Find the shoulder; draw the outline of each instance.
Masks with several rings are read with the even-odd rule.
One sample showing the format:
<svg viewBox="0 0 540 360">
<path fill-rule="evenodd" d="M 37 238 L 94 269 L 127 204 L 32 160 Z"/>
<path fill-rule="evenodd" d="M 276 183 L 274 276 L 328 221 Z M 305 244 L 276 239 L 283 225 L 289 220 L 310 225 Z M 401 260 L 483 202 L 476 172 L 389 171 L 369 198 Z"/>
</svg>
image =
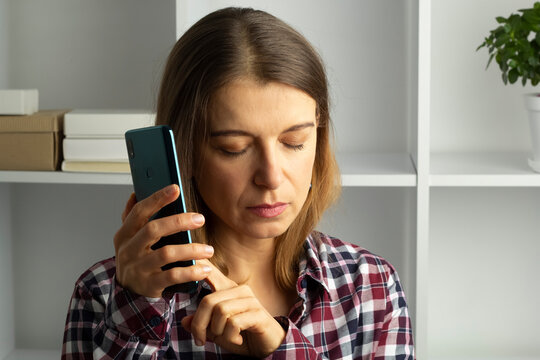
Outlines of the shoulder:
<svg viewBox="0 0 540 360">
<path fill-rule="evenodd" d="M 313 232 L 308 239 L 308 253 L 310 252 L 314 263 L 317 263 L 328 282 L 333 282 L 335 287 L 338 288 L 343 285 L 354 283 L 356 286 L 363 285 L 373 286 L 375 284 L 379 284 L 387 286 L 389 281 L 395 276 L 396 270 L 387 260 L 380 256 L 375 254 L 360 246 L 346 242 L 319 232 Z"/>
<path fill-rule="evenodd" d="M 88 293 L 93 298 L 108 296 L 110 287 L 112 286 L 113 278 L 116 272 L 115 259 L 114 257 L 97 262 L 81 274 L 77 280 L 75 285 L 77 290 L 78 289 L 84 293 Z"/>
</svg>

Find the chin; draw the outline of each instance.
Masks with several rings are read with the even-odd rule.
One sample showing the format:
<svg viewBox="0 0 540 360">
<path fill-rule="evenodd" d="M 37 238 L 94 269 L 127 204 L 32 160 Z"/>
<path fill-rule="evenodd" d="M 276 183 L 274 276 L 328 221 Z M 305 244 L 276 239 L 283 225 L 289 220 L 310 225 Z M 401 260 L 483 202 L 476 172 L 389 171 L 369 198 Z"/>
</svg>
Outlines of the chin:
<svg viewBox="0 0 540 360">
<path fill-rule="evenodd" d="M 251 226 L 246 229 L 246 235 L 254 238 L 263 239 L 274 238 L 283 234 L 290 227 L 290 223 L 285 224 L 287 225 L 281 224 L 259 224 Z"/>
</svg>

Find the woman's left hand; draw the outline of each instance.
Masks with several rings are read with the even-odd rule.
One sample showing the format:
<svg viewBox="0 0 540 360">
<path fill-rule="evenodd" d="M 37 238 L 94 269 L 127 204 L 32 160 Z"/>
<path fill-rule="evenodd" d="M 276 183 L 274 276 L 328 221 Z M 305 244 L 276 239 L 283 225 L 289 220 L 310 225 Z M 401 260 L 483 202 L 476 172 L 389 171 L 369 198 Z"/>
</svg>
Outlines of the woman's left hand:
<svg viewBox="0 0 540 360">
<path fill-rule="evenodd" d="M 197 345 L 203 345 L 207 339 L 227 350 L 237 354 L 264 357 L 275 351 L 281 344 L 286 334 L 283 328 L 261 304 L 247 285 L 238 285 L 224 275 L 207 260 L 197 261 L 211 266 L 213 270 L 205 281 L 213 288 L 214 292 L 204 297 L 194 315 L 184 317 L 181 322 L 182 326 L 194 336 Z"/>
</svg>

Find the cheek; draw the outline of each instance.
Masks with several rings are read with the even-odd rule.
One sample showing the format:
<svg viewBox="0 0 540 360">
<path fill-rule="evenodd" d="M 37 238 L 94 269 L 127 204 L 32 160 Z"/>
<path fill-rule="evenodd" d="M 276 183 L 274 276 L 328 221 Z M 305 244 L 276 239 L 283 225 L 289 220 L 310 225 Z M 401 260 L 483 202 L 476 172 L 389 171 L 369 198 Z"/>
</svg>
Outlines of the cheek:
<svg viewBox="0 0 540 360">
<path fill-rule="evenodd" d="M 307 153 L 303 157 L 298 157 L 294 160 L 290 161 L 288 165 L 289 173 L 291 174 L 290 178 L 291 178 L 296 187 L 303 189 L 311 183 L 313 167 L 315 158 L 315 152 L 314 151 Z"/>
<path fill-rule="evenodd" d="M 210 208 L 215 211 L 214 207 L 219 207 L 229 203 L 237 196 L 244 183 L 240 171 L 231 166 L 226 166 L 222 161 L 216 160 L 207 160 L 201 172 L 197 177 L 197 181 L 198 189 L 203 199 Z"/>
</svg>

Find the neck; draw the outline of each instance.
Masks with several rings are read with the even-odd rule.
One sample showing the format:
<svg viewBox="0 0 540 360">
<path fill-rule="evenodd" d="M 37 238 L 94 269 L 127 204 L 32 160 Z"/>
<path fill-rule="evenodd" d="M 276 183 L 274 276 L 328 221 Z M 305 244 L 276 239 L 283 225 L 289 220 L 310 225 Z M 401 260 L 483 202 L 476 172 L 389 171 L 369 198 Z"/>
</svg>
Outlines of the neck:
<svg viewBox="0 0 540 360">
<path fill-rule="evenodd" d="M 275 239 L 230 239 L 220 239 L 220 247 L 223 254 L 226 254 L 225 258 L 229 272 L 228 276 L 237 283 L 266 282 L 270 281 L 274 282 L 274 267 L 275 263 L 274 259 Z"/>
</svg>

